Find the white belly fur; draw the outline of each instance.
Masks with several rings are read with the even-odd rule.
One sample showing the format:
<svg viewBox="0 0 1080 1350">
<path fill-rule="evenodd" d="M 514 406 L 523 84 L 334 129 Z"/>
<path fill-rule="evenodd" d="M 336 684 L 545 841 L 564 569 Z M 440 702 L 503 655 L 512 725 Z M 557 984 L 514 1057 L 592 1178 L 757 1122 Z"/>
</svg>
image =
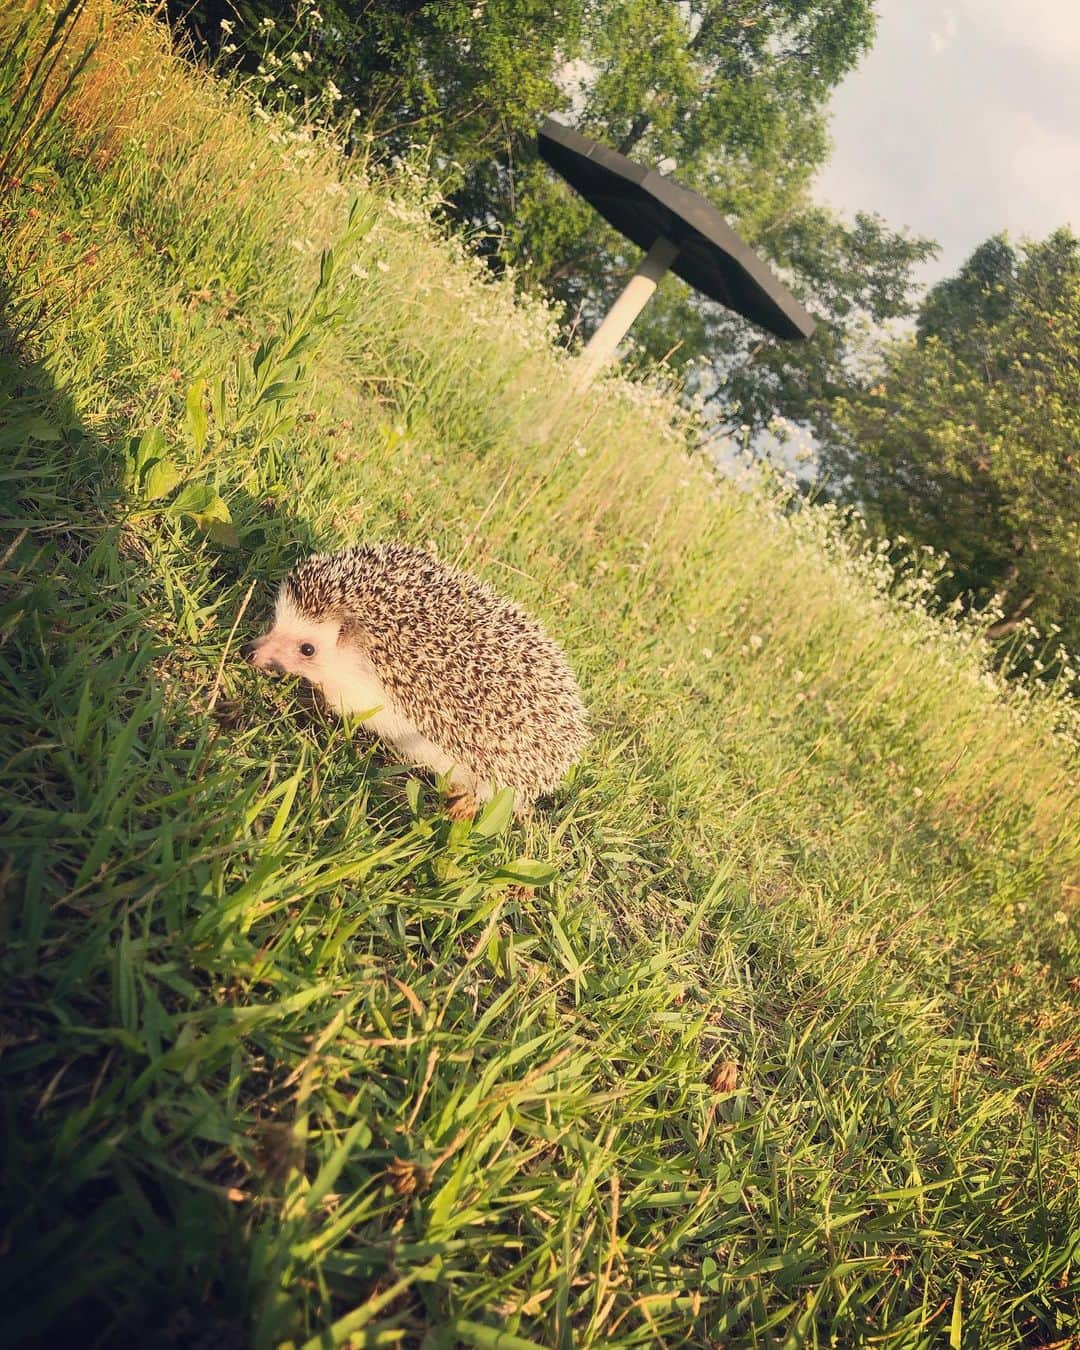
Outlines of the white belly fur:
<svg viewBox="0 0 1080 1350">
<path fill-rule="evenodd" d="M 374 671 L 360 668 L 353 655 L 347 670 L 340 679 L 335 679 L 336 672 L 325 672 L 320 691 L 331 708 L 344 714 L 362 717 L 365 727 L 387 742 L 405 762 L 430 769 L 440 775 L 448 775 L 454 789 L 472 792 L 482 801 L 492 796 L 492 785 L 478 783 L 475 774 L 425 736 L 397 707 Z"/>
</svg>

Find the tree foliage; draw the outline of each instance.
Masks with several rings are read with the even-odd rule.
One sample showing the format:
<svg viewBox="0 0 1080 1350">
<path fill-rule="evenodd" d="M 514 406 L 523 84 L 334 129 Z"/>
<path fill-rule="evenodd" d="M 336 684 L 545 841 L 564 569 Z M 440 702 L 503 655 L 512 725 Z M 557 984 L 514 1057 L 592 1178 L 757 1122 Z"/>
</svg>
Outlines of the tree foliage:
<svg viewBox="0 0 1080 1350">
<path fill-rule="evenodd" d="M 589 331 L 641 256 L 538 160 L 534 133 L 542 116 L 551 112 L 644 162 L 673 164 L 679 181 L 707 196 L 778 269 L 819 320 L 819 331 L 808 344 L 777 343 L 670 277 L 635 328 L 634 338 L 652 358 L 669 357 L 711 401 L 716 422 L 765 426 L 775 411 L 812 424 L 825 403 L 847 387 L 850 352 L 862 325 L 912 312 L 910 266 L 931 252 L 931 243 L 894 232 L 879 218 L 863 214 L 851 225 L 813 204 L 809 190 L 829 151 L 824 108 L 830 93 L 870 47 L 874 31 L 873 0 L 318 0 L 168 0 L 173 19 L 185 23 L 201 50 L 265 83 L 267 97 L 334 106 L 378 157 L 427 146 L 454 218 L 471 230 L 494 269 L 512 266 L 526 287 L 542 290 L 563 302 L 568 330 Z"/>
<path fill-rule="evenodd" d="M 1064 228 L 1042 241 L 1014 249 L 1002 235 L 984 242 L 956 274 L 930 291 L 918 316 L 915 335 L 885 347 L 877 376 L 862 394 L 835 404 L 836 437 L 823 448 L 823 459 L 835 491 L 857 502 L 884 528 L 947 552 L 953 563 L 952 593 L 986 601 L 998 594 L 1008 616 L 999 631 L 1026 613 L 1046 632 L 1058 626 L 1069 649 L 1080 652 L 1080 239 Z"/>
</svg>

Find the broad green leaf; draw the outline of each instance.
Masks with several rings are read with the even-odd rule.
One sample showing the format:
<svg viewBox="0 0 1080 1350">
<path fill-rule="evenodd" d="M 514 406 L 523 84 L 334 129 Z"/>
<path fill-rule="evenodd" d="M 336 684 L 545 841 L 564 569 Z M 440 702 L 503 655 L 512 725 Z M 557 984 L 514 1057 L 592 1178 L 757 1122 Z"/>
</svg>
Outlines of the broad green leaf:
<svg viewBox="0 0 1080 1350">
<path fill-rule="evenodd" d="M 489 801 L 472 826 L 472 832 L 483 837 L 492 837 L 502 832 L 510 821 L 513 813 L 514 796 L 513 789 L 503 788 Z"/>
<path fill-rule="evenodd" d="M 205 444 L 208 428 L 208 420 L 205 406 L 206 380 L 200 377 L 191 386 L 186 397 L 186 409 L 187 425 L 197 452 L 201 452 Z"/>
<path fill-rule="evenodd" d="M 231 514 L 226 503 L 208 484 L 192 484 L 182 490 L 167 509 L 168 513 L 175 516 L 183 515 L 191 518 L 199 529 L 215 542 L 228 547 L 237 547 L 240 541 L 239 536 L 231 520 Z"/>
<path fill-rule="evenodd" d="M 229 522 L 199 514 L 193 514 L 192 518 L 200 530 L 215 543 L 230 548 L 240 547 L 240 537 L 234 525 Z"/>
<path fill-rule="evenodd" d="M 211 408 L 216 422 L 219 427 L 225 423 L 226 417 L 226 381 L 222 379 L 216 382 L 211 390 Z"/>
<path fill-rule="evenodd" d="M 43 442 L 55 443 L 62 439 L 62 430 L 48 419 L 40 415 L 31 415 L 21 425 L 25 438 Z"/>
<path fill-rule="evenodd" d="M 550 884 L 558 874 L 558 869 L 549 864 L 524 858 L 520 858 L 500 867 L 496 875 L 496 880 L 506 880 L 533 886 L 544 886 Z"/>
<path fill-rule="evenodd" d="M 166 458 L 153 461 L 147 467 L 141 495 L 144 501 L 154 501 L 166 496 L 174 490 L 181 480 L 181 473 L 175 464 Z"/>
<path fill-rule="evenodd" d="M 281 402 L 294 397 L 306 387 L 302 381 L 279 381 L 270 385 L 259 398 L 258 403 L 273 402 Z"/>
<path fill-rule="evenodd" d="M 171 509 L 174 513 L 188 514 L 226 523 L 231 523 L 231 514 L 227 505 L 217 492 L 207 485 L 193 485 L 185 490 L 175 499 Z"/>
<path fill-rule="evenodd" d="M 166 447 L 163 432 L 159 428 L 155 427 L 144 431 L 135 445 L 133 453 L 133 459 L 136 476 L 140 479 L 148 466 L 152 461 L 164 458 Z"/>
<path fill-rule="evenodd" d="M 213 504 L 222 500 L 208 484 L 194 483 L 186 486 L 170 504 L 169 513 L 174 515 L 191 514 L 204 514 L 215 515 Z M 226 508 L 224 516 L 216 515 L 220 519 L 230 519 Z"/>
</svg>

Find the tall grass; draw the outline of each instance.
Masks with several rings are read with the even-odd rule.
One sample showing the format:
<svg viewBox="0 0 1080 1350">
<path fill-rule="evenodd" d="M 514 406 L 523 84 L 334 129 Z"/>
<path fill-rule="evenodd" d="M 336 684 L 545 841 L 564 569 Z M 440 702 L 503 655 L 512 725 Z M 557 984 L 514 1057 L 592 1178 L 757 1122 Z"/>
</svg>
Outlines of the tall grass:
<svg viewBox="0 0 1080 1350">
<path fill-rule="evenodd" d="M 567 367 L 543 307 L 522 304 L 430 223 L 428 189 L 406 172 L 387 184 L 344 161 L 326 134 L 257 116 L 240 96 L 175 59 L 159 26 L 98 3 L 78 16 L 95 46 L 36 149 L 35 176 L 8 187 L 0 249 L 8 335 L 0 378 L 9 505 L 3 525 L 4 830 L 3 1071 L 7 1112 L 4 1343 L 515 1346 L 642 1344 L 994 1346 L 1067 1344 L 1077 1324 L 1077 772 L 1061 699 L 997 682 L 975 633 L 935 617 L 818 514 L 789 518 L 778 498 L 725 485 L 693 454 L 681 414 L 661 391 L 611 378 L 578 402 L 563 403 Z M 431 788 L 286 688 L 261 684 L 234 656 L 298 553 L 388 533 L 429 545 L 527 603 L 568 648 L 588 696 L 597 740 L 553 807 L 523 828 L 488 814 L 472 828 L 441 817 Z M 27 63 L 9 43 L 8 88 Z M 8 5 L 3 34 L 26 16 Z"/>
</svg>

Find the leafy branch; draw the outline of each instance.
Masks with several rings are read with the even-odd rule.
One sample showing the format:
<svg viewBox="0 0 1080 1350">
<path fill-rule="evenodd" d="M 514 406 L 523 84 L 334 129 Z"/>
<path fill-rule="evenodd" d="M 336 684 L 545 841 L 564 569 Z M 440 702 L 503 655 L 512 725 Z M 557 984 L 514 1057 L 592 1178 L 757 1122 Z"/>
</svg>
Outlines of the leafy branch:
<svg viewBox="0 0 1080 1350">
<path fill-rule="evenodd" d="M 185 428 L 197 461 L 186 473 L 167 455 L 165 437 L 161 428 L 149 428 L 130 444 L 127 488 L 144 504 L 129 519 L 160 515 L 189 518 L 211 541 L 232 548 L 240 543 L 227 503 L 211 484 L 194 481 L 209 461 L 217 458 L 220 443 L 243 444 L 247 455 L 255 455 L 292 430 L 297 416 L 288 407 L 305 390 L 310 360 L 326 333 L 333 330 L 345 313 L 344 296 L 334 285 L 342 251 L 362 239 L 374 221 L 355 199 L 350 209 L 346 230 L 335 246 L 322 252 L 318 280 L 300 311 L 287 310 L 281 334 L 265 338 L 251 358 L 236 357 L 235 397 L 229 398 L 229 381 L 223 376 L 211 386 L 204 376 L 193 381 L 185 400 Z M 157 506 L 179 489 L 179 493 L 164 505 Z M 208 394 L 214 428 L 207 411 Z"/>
</svg>

